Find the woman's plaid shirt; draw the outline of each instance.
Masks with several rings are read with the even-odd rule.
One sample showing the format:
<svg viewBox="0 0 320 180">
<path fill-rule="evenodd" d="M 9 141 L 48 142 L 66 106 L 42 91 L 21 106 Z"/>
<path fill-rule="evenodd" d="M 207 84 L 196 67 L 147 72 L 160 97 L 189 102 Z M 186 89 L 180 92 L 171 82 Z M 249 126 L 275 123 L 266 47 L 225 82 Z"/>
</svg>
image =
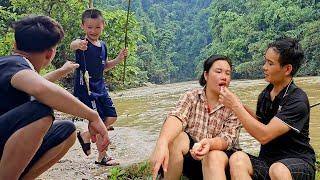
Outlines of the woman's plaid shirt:
<svg viewBox="0 0 320 180">
<path fill-rule="evenodd" d="M 228 144 L 228 150 L 236 150 L 240 149 L 239 144 L 239 134 L 241 126 L 240 122 L 231 110 L 225 107 L 221 104 L 218 104 L 215 108 L 211 109 L 207 101 L 204 89 L 195 89 L 184 94 L 180 99 L 175 109 L 168 114 L 168 116 L 174 116 L 178 118 L 182 123 L 184 131 L 190 135 L 195 141 L 199 141 L 204 138 L 209 138 L 220 137 L 226 140 Z"/>
</svg>

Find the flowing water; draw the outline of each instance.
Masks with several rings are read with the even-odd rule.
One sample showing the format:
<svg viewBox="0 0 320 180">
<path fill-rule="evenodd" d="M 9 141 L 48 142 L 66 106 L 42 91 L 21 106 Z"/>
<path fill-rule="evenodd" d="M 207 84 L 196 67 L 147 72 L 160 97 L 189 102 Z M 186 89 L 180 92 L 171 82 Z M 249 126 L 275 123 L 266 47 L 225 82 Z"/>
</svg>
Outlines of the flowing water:
<svg viewBox="0 0 320 180">
<path fill-rule="evenodd" d="M 137 88 L 112 94 L 119 115 L 118 120 L 115 125 L 116 127 L 131 128 L 129 129 L 139 130 L 139 141 L 146 143 L 141 145 L 141 152 L 145 155 L 149 154 L 157 139 L 159 132 L 168 112 L 174 107 L 179 98 L 183 93 L 196 87 L 200 87 L 196 81 L 185 82 L 163 85 L 152 85 L 145 87 Z M 229 88 L 238 95 L 243 103 L 254 109 L 255 109 L 257 97 L 261 91 L 267 84 L 264 80 L 233 80 Z M 320 102 L 320 77 L 300 77 L 295 79 L 295 83 L 300 87 L 308 94 L 310 103 L 311 105 Z M 310 135 L 311 139 L 311 143 L 317 153 L 320 153 L 320 105 L 311 109 Z M 247 133 L 242 128 L 240 138 L 241 146 L 246 152 L 257 153 L 260 144 L 256 141 Z"/>
</svg>

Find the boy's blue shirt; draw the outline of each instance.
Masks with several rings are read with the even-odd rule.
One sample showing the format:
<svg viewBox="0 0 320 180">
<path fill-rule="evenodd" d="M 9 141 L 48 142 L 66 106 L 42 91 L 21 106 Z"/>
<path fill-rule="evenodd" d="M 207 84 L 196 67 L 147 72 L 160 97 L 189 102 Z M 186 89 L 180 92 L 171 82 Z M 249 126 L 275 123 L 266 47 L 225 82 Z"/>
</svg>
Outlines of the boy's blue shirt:
<svg viewBox="0 0 320 180">
<path fill-rule="evenodd" d="M 85 71 L 88 71 L 89 75 L 90 86 L 90 90 L 93 94 L 94 95 L 102 95 L 107 93 L 106 87 L 104 81 L 103 75 L 104 73 L 104 69 L 107 62 L 107 49 L 106 44 L 102 41 L 100 41 L 102 47 L 98 47 L 94 45 L 89 41 L 88 42 L 88 47 L 86 51 L 79 50 L 79 49 L 75 51 L 76 58 L 76 62 L 80 65 L 78 69 L 77 69 L 75 73 L 74 90 L 74 95 L 78 97 L 83 96 L 81 97 L 88 96 L 87 88 L 84 80 L 83 75 Z"/>
</svg>

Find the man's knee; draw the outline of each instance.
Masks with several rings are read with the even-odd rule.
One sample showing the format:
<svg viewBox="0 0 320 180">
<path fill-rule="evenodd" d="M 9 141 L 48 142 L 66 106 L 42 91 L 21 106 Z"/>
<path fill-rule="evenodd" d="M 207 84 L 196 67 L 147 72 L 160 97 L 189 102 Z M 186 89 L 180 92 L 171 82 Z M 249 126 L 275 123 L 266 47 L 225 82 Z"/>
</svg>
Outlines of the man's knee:
<svg viewBox="0 0 320 180">
<path fill-rule="evenodd" d="M 228 157 L 225 152 L 216 150 L 212 150 L 214 151 L 210 151 L 207 156 L 204 157 L 203 162 L 202 160 L 203 165 L 211 166 L 222 165 L 226 166 L 228 162 Z"/>
<path fill-rule="evenodd" d="M 74 139 L 75 141 L 76 137 L 76 132 L 75 134 L 76 128 L 73 122 L 72 121 L 64 120 L 57 120 L 59 121 L 55 121 L 53 126 L 54 130 L 55 133 L 54 133 L 57 138 L 61 140 L 58 141 L 63 141 L 67 139 L 73 140 L 71 139 Z"/>
<path fill-rule="evenodd" d="M 291 177 L 291 174 L 289 169 L 283 164 L 278 162 L 279 163 L 275 163 L 271 165 L 269 169 L 269 173 L 270 177 L 277 179 L 281 179 L 285 177 Z"/>
<path fill-rule="evenodd" d="M 74 132 L 76 131 L 72 132 L 72 134 L 64 141 L 67 148 L 70 149 L 68 148 L 72 147 L 76 140 L 76 132 Z"/>
<path fill-rule="evenodd" d="M 37 129 L 41 131 L 42 133 L 46 133 L 52 124 L 53 120 L 53 117 L 51 115 L 47 115 L 49 116 L 46 116 L 34 122 L 36 122 Z"/>
<path fill-rule="evenodd" d="M 67 141 L 73 144 L 71 145 L 73 145 L 76 139 L 76 128 L 73 122 L 69 121 L 65 121 L 64 123 L 64 127 L 65 131 L 71 133 L 67 140 L 69 140 Z"/>
</svg>

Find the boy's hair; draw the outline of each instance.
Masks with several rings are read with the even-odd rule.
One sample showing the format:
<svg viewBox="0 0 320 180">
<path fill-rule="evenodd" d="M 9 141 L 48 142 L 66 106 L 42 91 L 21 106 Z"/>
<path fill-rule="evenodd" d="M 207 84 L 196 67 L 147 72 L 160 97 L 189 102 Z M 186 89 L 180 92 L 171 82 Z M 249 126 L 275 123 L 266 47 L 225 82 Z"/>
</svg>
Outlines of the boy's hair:
<svg viewBox="0 0 320 180">
<path fill-rule="evenodd" d="M 51 18 L 47 16 L 29 16 L 13 23 L 14 34 L 16 45 L 17 50 L 28 52 L 42 52 L 55 46 L 63 39 L 64 33 L 63 29 L 59 23 Z"/>
<path fill-rule="evenodd" d="M 284 37 L 286 38 L 280 38 L 273 42 L 268 45 L 268 49 L 271 48 L 277 52 L 279 53 L 279 62 L 281 67 L 285 66 L 283 65 L 291 64 L 292 66 L 292 70 L 291 74 L 292 76 L 295 75 L 298 70 L 303 62 L 304 54 L 304 53 L 301 46 L 297 40 L 295 39 Z"/>
<path fill-rule="evenodd" d="M 104 22 L 103 16 L 101 12 L 102 11 L 100 11 L 96 9 L 88 9 L 84 11 L 82 15 L 82 24 L 83 24 L 85 20 L 90 18 L 92 19 L 101 18 Z"/>
<path fill-rule="evenodd" d="M 230 66 L 230 67 L 232 71 L 232 63 L 230 59 L 228 57 L 220 55 L 212 55 L 207 59 L 206 59 L 203 65 L 203 71 L 201 76 L 199 80 L 199 82 L 201 86 L 205 86 L 207 82 L 205 79 L 204 74 L 205 72 L 209 72 L 210 69 L 214 63 L 215 62 L 219 60 L 223 60 L 227 62 Z"/>
</svg>

